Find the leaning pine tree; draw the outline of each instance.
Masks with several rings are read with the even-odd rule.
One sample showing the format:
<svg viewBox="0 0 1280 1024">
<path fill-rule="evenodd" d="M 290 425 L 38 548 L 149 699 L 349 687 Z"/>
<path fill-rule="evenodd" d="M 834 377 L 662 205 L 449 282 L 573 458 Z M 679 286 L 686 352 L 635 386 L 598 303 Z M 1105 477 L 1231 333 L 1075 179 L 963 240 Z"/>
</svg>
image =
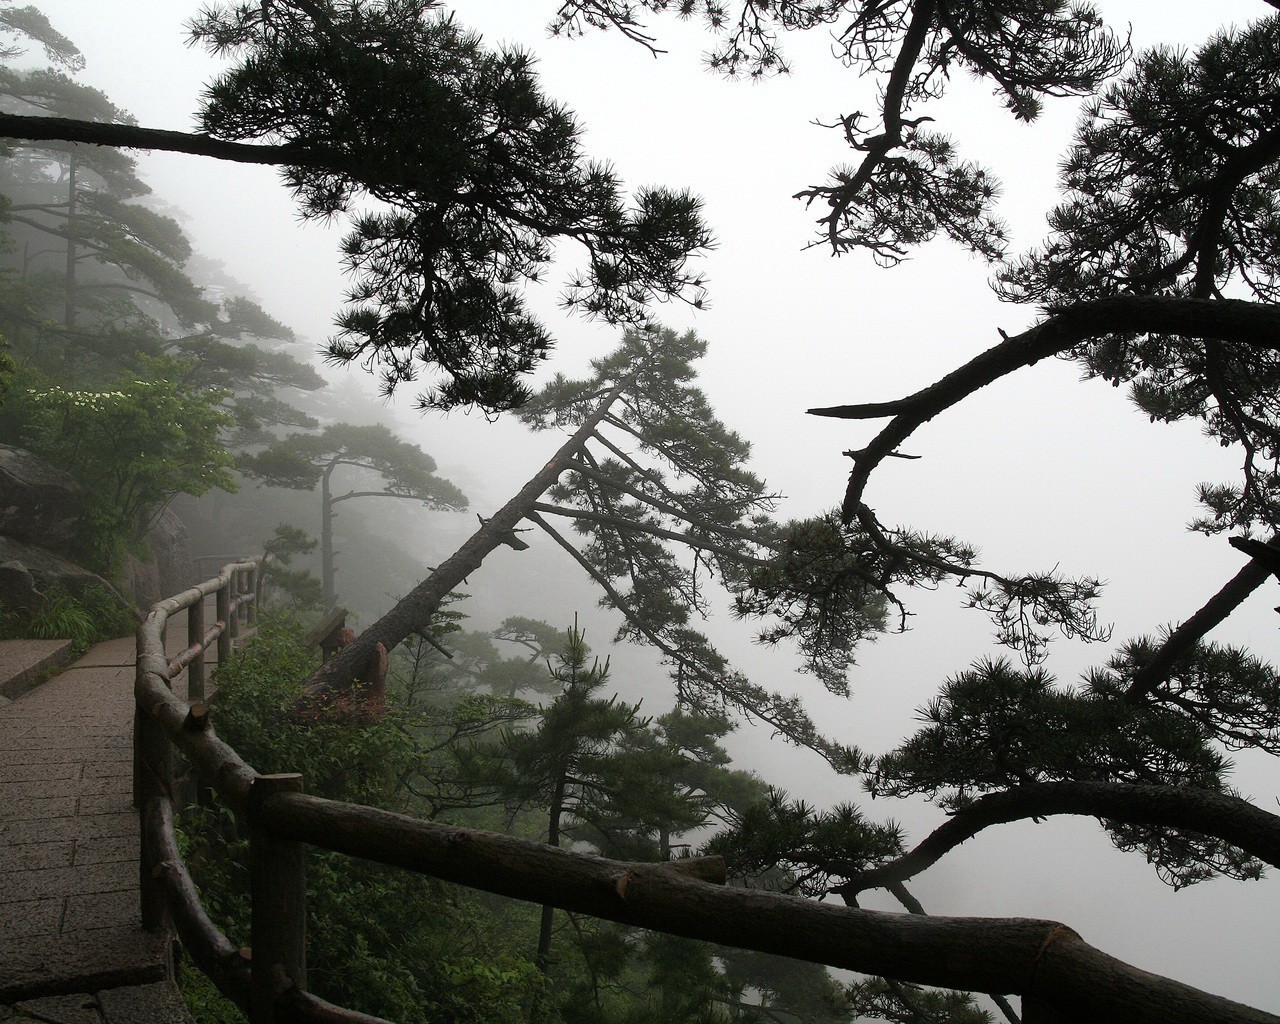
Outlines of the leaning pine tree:
<svg viewBox="0 0 1280 1024">
<path fill-rule="evenodd" d="M 885 627 L 884 596 L 897 577 L 892 567 L 857 565 L 834 525 L 780 524 L 768 516 L 775 500 L 761 480 L 743 468 L 749 445 L 719 422 L 694 380 L 693 362 L 706 348 L 696 335 L 654 330 L 628 332 L 617 350 L 594 363 L 592 376 L 576 382 L 557 376 L 518 413 L 535 430 L 560 428 L 572 433 L 545 465 L 449 559 L 312 677 L 313 692 L 346 688 L 376 671 L 382 656 L 425 626 L 447 596 L 500 545 L 525 546 L 516 531 L 526 520 L 543 531 L 602 588 L 604 602 L 624 615 L 623 637 L 652 644 L 669 664 L 680 706 L 693 711 L 740 713 L 760 719 L 791 740 L 813 748 L 843 771 L 860 767 L 861 754 L 824 738 L 794 697 L 769 692 L 738 673 L 691 622 L 708 610 L 708 587 L 717 580 L 751 612 L 771 616 L 768 639 L 796 636 L 812 670 L 832 689 L 842 689 L 854 638 L 866 636 Z M 795 585 L 807 573 L 823 573 L 827 579 L 825 596 L 816 604 Z M 552 524 L 566 519 L 584 543 L 579 547 Z"/>
</svg>

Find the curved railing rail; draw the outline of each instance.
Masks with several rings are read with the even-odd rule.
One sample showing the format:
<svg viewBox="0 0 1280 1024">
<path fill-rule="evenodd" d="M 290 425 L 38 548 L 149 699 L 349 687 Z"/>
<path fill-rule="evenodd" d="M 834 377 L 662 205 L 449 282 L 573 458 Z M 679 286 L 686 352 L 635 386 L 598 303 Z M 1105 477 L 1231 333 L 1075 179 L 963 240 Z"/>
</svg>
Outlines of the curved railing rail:
<svg viewBox="0 0 1280 1024">
<path fill-rule="evenodd" d="M 622 863 L 494 833 L 447 826 L 377 809 L 305 795 L 298 774 L 260 775 L 215 734 L 204 698 L 204 651 L 216 640 L 220 663 L 255 621 L 262 583 L 262 560 L 228 563 L 217 577 L 154 605 L 138 629 L 135 736 L 135 799 L 142 818 L 141 893 L 143 927 L 175 930 L 186 953 L 225 995 L 247 1012 L 251 1023 L 390 1024 L 378 1018 L 332 1005 L 307 991 L 305 844 L 422 873 L 474 888 L 649 929 L 932 986 L 1022 995 L 1025 1020 L 1056 1020 L 1069 1007 L 1071 1020 L 1198 1024 L 1205 1021 L 1280 1024 L 1280 1018 L 1134 968 L 1102 953 L 1057 922 L 1026 919 L 924 917 L 844 907 L 770 892 L 725 886 L 724 862 L 715 857 L 663 863 Z M 209 918 L 181 858 L 174 835 L 174 752 L 181 751 L 200 778 L 245 824 L 250 843 L 251 949 L 236 949 Z M 164 653 L 167 621 L 186 609 L 189 647 L 174 659 Z M 206 630 L 203 605 L 210 594 L 216 598 L 217 624 Z M 185 669 L 189 700 L 175 696 L 171 684 Z"/>
</svg>

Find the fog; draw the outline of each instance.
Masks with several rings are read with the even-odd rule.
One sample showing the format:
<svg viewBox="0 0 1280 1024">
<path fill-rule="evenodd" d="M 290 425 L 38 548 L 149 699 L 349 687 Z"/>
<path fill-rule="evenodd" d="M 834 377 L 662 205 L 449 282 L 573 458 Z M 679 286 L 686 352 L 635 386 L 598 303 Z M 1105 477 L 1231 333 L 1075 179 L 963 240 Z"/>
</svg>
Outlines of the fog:
<svg viewBox="0 0 1280 1024">
<path fill-rule="evenodd" d="M 477 0 L 456 5 L 458 18 L 493 43 L 512 43 L 536 52 L 545 90 L 577 112 L 587 152 L 610 161 L 626 183 L 688 187 L 703 197 L 718 247 L 705 258 L 709 308 L 659 307 L 658 320 L 711 341 L 699 378 L 720 417 L 754 444 L 752 469 L 786 497 L 779 512 L 797 519 L 839 504 L 850 462 L 840 452 L 862 447 L 879 426 L 807 417 L 807 407 L 896 398 L 918 389 L 1034 319 L 1034 310 L 999 304 L 987 284 L 991 268 L 946 242 L 926 244 L 897 269 L 882 269 L 860 254 L 836 258 L 813 241 L 815 213 L 790 197 L 848 159 L 838 133 L 811 123 L 875 103 L 874 84 L 839 67 L 821 38 L 790 40 L 793 76 L 758 84 L 724 82 L 703 69 L 698 27 L 661 18 L 659 58 L 613 34 L 566 41 L 544 35 L 555 4 Z M 883 520 L 955 535 L 978 546 L 991 568 L 1093 574 L 1108 581 L 1100 612 L 1115 627 L 1112 645 L 1055 640 L 1047 668 L 1065 683 L 1106 660 L 1116 644 L 1186 618 L 1239 569 L 1243 558 L 1223 540 L 1187 533 L 1198 482 L 1231 480 L 1240 455 L 1207 442 L 1194 427 L 1150 424 L 1120 392 L 1098 381 L 1081 383 L 1077 366 L 1050 360 L 1004 379 L 917 432 L 905 447 L 918 461 L 890 460 L 874 474 L 867 499 Z M 1060 819 L 988 830 L 914 881 L 913 889 L 931 913 L 1047 917 L 1065 921 L 1098 947 L 1131 963 L 1270 1010 L 1280 1011 L 1274 912 L 1280 882 L 1211 881 L 1174 893 L 1136 855 L 1117 852 L 1094 820 Z M 196 249 L 252 288 L 266 309 L 320 348 L 347 287 L 337 256 L 343 224 L 301 223 L 275 172 L 176 155 L 145 155 L 140 170 L 159 198 L 182 210 Z M 794 653 L 755 646 L 751 625 L 719 614 L 708 632 L 755 682 L 802 695 L 815 719 L 833 737 L 879 753 L 905 737 L 942 679 L 997 653 L 986 617 L 963 609 L 958 588 L 910 595 L 911 627 L 862 650 L 848 701 L 831 695 L 798 668 Z M 39 5 L 88 57 L 82 76 L 151 128 L 191 129 L 199 94 L 218 62 L 184 45 L 184 23 L 200 6 L 183 0 L 43 1 Z M 956 79 L 947 98 L 928 107 L 968 156 L 992 167 L 1005 183 L 999 210 L 1011 227 L 1015 251 L 1039 241 L 1079 103 L 1054 100 L 1032 127 L 1014 122 L 982 85 Z M 379 414 L 431 454 L 483 515 L 496 509 L 560 444 L 552 434 L 531 435 L 512 419 L 417 414 L 408 385 Z M 566 624 L 580 612 L 593 645 L 602 649 L 618 624 L 581 572 L 543 537 L 527 553 L 500 550 L 468 584 L 477 625 L 524 613 Z M 815 804 L 857 800 L 872 818 L 896 817 L 917 840 L 943 818 L 924 802 L 868 800 L 856 780 L 838 777 L 817 757 L 745 724 L 728 741 L 738 762 Z M 1134 45 L 1194 46 L 1220 26 L 1266 13 L 1260 2 L 1101 0 L 1111 24 L 1131 23 Z M 475 517 L 352 508 L 408 556 L 385 586 L 388 602 L 472 530 Z M 558 345 L 540 375 L 577 373 L 616 342 L 617 329 L 562 314 L 555 280 L 530 292 Z M 1276 661 L 1276 588 L 1268 584 L 1212 636 Z M 664 672 L 647 650 L 614 652 L 616 685 L 656 712 L 673 700 Z M 1280 790 L 1280 767 L 1259 755 L 1239 755 L 1235 785 L 1268 808 Z M 352 367 L 323 370 L 335 395 L 360 394 L 380 404 L 371 376 Z M 565 245 L 556 271 L 564 277 L 583 257 Z"/>
</svg>

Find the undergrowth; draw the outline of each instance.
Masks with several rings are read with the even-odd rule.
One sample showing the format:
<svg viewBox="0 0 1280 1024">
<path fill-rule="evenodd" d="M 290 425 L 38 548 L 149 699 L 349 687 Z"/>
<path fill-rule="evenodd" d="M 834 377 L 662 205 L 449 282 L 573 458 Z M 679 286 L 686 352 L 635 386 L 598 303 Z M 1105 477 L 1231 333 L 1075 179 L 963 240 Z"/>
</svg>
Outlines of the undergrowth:
<svg viewBox="0 0 1280 1024">
<path fill-rule="evenodd" d="M 61 586 L 54 586 L 41 596 L 40 603 L 34 608 L 22 609 L 0 605 L 0 639 L 70 639 L 77 653 L 81 653 L 95 643 L 132 634 L 136 628 L 136 622 L 132 614 L 116 596 L 99 586 L 88 587 L 80 596 L 74 596 Z"/>
<path fill-rule="evenodd" d="M 511 920 L 494 912 L 492 901 L 422 876 L 309 847 L 307 860 L 309 988 L 332 1002 L 408 1024 L 501 1024 L 520 1019 L 545 983 L 531 961 L 510 951 Z M 318 709 L 303 702 L 302 682 L 318 664 L 316 653 L 303 647 L 301 626 L 293 619 L 267 616 L 239 657 L 216 673 L 213 718 L 218 734 L 261 773 L 301 772 L 308 793 L 409 812 L 412 801 L 400 782 L 420 757 L 415 738 L 415 718 L 391 699 L 381 717 L 353 714 L 351 707 Z M 237 947 L 250 945 L 248 845 L 242 825 L 225 807 L 195 808 L 182 823 L 179 839 L 183 854 L 210 916 Z M 192 1016 L 209 1024 L 243 1024 L 244 1017 L 191 967 L 179 975 Z M 521 911 L 516 927 L 528 926 Z"/>
</svg>

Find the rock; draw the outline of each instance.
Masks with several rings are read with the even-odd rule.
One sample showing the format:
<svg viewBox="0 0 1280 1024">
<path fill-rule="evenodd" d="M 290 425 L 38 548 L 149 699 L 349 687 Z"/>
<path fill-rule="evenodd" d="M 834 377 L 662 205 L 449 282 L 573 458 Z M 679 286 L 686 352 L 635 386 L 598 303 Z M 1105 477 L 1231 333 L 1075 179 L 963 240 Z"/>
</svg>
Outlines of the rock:
<svg viewBox="0 0 1280 1024">
<path fill-rule="evenodd" d="M 99 587 L 110 592 L 111 588 L 104 579 L 52 552 L 5 536 L 0 536 L 0 594 L 4 595 L 6 605 L 29 610 L 40 596 L 58 588 L 77 598 L 90 588 Z"/>
<path fill-rule="evenodd" d="M 154 559 L 145 561 L 130 553 L 126 553 L 120 568 L 120 588 L 140 609 L 147 610 L 152 605 L 170 594 L 162 592 L 158 567 Z"/>
<path fill-rule="evenodd" d="M 182 520 L 169 508 L 162 512 L 146 535 L 147 542 L 154 554 L 155 565 L 162 599 L 173 596 L 201 581 L 188 545 L 188 531 Z"/>
<path fill-rule="evenodd" d="M 187 545 L 187 530 L 181 520 L 169 510 L 164 510 L 145 536 L 145 543 L 151 554 L 150 560 L 126 553 L 121 569 L 121 589 L 133 599 L 139 608 L 146 609 L 158 601 L 181 592 L 200 581 Z"/>
<path fill-rule="evenodd" d="M 78 994 L 38 998 L 16 1004 L 15 1010 L 34 1019 L 52 1024 L 102 1024 L 103 1016 L 99 1013 L 97 1000 L 91 994 Z"/>
<path fill-rule="evenodd" d="M 62 551 L 72 542 L 82 505 L 82 491 L 74 479 L 26 450 L 8 445 L 0 445 L 0 533 L 26 543 L 31 543 Z"/>
</svg>

